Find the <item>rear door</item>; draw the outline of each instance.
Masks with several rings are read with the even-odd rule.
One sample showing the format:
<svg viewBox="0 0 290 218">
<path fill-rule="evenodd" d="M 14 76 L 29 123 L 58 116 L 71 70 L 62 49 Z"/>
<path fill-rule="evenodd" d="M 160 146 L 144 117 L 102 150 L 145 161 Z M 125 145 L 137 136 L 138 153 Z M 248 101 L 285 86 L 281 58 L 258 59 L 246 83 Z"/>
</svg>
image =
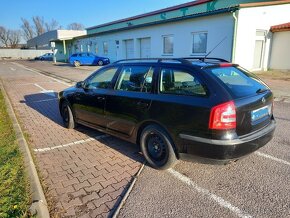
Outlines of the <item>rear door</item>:
<svg viewBox="0 0 290 218">
<path fill-rule="evenodd" d="M 219 67 L 208 69 L 211 74 L 214 75 L 218 82 L 222 84 L 225 87 L 232 97 L 235 103 L 237 112 L 237 127 L 236 131 L 239 136 L 245 135 L 260 129 L 266 126 L 271 122 L 272 116 L 273 99 L 273 95 L 268 86 L 263 82 L 256 76 L 248 72 L 241 68 L 232 66 L 226 67 Z"/>
</svg>

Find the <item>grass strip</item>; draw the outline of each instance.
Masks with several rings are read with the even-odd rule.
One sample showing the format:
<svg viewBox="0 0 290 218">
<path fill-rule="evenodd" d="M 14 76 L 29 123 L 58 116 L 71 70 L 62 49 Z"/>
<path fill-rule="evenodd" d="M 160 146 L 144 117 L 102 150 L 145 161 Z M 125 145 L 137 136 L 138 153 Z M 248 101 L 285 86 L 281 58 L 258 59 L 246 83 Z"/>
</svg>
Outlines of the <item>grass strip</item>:
<svg viewBox="0 0 290 218">
<path fill-rule="evenodd" d="M 24 161 L 16 140 L 16 137 L 11 120 L 7 112 L 4 98 L 1 89 L 0 92 L 0 218 L 13 217 L 28 217 L 28 209 L 30 201 L 29 185 L 25 170 Z"/>
</svg>

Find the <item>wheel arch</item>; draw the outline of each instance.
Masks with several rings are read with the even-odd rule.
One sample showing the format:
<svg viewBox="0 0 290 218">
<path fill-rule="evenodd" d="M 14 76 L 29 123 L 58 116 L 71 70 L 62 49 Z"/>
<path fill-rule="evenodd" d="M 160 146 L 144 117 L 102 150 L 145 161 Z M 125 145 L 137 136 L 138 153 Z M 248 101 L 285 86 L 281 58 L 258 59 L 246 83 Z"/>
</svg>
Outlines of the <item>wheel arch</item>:
<svg viewBox="0 0 290 218">
<path fill-rule="evenodd" d="M 163 129 L 168 135 L 170 137 L 169 139 L 171 142 L 173 146 L 174 152 L 176 156 L 177 159 L 179 159 L 179 154 L 178 149 L 173 140 L 173 138 L 172 136 L 166 127 L 160 123 L 156 121 L 150 120 L 146 121 L 144 121 L 144 122 L 140 124 L 135 134 L 136 139 L 135 141 L 140 147 L 140 140 L 142 131 L 148 126 L 151 125 L 156 125 Z"/>
<path fill-rule="evenodd" d="M 62 97 L 61 99 L 60 97 L 59 104 L 59 110 L 62 117 L 62 104 L 65 102 L 67 102 L 70 107 L 72 111 L 72 113 L 75 119 L 75 114 L 72 106 L 70 102 L 64 97 Z"/>
</svg>

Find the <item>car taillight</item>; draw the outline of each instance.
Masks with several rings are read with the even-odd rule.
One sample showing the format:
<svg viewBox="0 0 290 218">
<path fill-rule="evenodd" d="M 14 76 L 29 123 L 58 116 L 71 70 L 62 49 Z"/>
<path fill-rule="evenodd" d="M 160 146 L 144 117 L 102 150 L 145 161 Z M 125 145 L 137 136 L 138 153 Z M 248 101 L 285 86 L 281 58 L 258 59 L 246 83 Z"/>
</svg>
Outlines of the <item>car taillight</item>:
<svg viewBox="0 0 290 218">
<path fill-rule="evenodd" d="M 236 128 L 236 109 L 235 105 L 233 101 L 229 101 L 229 102 L 224 103 L 216 106 L 211 109 L 210 117 L 209 122 L 209 129 L 214 129 L 221 130 L 232 129 Z"/>
</svg>

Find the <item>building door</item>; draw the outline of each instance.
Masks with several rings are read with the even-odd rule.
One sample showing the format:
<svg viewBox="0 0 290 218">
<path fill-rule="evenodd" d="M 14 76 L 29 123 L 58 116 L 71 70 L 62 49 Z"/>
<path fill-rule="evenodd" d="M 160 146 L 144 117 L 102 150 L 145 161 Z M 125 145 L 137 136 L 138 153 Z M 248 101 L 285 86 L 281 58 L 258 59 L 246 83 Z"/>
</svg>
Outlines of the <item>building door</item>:
<svg viewBox="0 0 290 218">
<path fill-rule="evenodd" d="M 263 66 L 264 49 L 265 47 L 265 39 L 266 31 L 262 30 L 257 30 L 256 33 L 255 45 L 254 52 L 253 69 L 254 70 L 261 70 Z"/>
<path fill-rule="evenodd" d="M 134 58 L 134 40 L 132 39 L 128 40 L 125 40 L 125 49 L 126 59 L 130 59 Z"/>
<path fill-rule="evenodd" d="M 151 39 L 149 38 L 141 38 L 140 41 L 140 58 L 150 58 L 151 54 Z"/>
</svg>

